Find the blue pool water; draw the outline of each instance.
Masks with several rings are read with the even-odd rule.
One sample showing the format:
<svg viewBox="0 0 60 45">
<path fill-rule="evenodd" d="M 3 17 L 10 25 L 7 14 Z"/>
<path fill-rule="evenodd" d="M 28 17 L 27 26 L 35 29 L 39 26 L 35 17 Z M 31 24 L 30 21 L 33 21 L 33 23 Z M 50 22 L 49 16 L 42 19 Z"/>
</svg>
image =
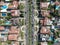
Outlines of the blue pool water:
<svg viewBox="0 0 60 45">
<path fill-rule="evenodd" d="M 2 12 L 2 16 L 5 17 L 6 15 L 6 13 Z"/>
<path fill-rule="evenodd" d="M 7 25 L 11 24 L 10 21 L 6 21 L 5 24 Z"/>
<path fill-rule="evenodd" d="M 9 7 L 5 5 L 4 5 L 0 8 L 3 9 L 7 9 Z"/>
<path fill-rule="evenodd" d="M 58 10 L 60 6 L 56 6 L 56 10 Z"/>
</svg>

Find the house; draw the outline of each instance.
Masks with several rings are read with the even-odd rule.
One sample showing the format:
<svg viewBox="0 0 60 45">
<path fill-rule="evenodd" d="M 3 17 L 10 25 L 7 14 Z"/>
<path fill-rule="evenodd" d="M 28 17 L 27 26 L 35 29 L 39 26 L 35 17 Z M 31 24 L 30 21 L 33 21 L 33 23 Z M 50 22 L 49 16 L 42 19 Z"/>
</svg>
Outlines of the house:
<svg viewBox="0 0 60 45">
<path fill-rule="evenodd" d="M 47 17 L 45 17 L 43 21 L 44 21 L 44 25 L 52 25 L 53 22 L 51 21 L 52 20 Z"/>
<path fill-rule="evenodd" d="M 17 28 L 17 26 L 11 26 L 10 30 L 14 29 L 15 31 Z"/>
<path fill-rule="evenodd" d="M 0 34 L 0 41 L 6 41 L 7 40 L 7 36 L 4 34 Z"/>
<path fill-rule="evenodd" d="M 1 7 L 4 3 L 2 0 L 0 3 L 0 5 Z"/>
<path fill-rule="evenodd" d="M 1 36 L 0 41 L 7 41 L 7 37 L 2 37 Z"/>
<path fill-rule="evenodd" d="M 10 29 L 5 29 L 0 32 L 2 34 L 8 34 L 9 30 Z"/>
<path fill-rule="evenodd" d="M 11 34 L 19 34 L 19 28 L 18 30 L 17 26 L 11 26 L 11 27 L 8 33 Z"/>
<path fill-rule="evenodd" d="M 19 32 L 19 30 L 17 29 L 12 28 L 9 32 L 9 34 L 18 34 Z"/>
<path fill-rule="evenodd" d="M 12 23 L 12 25 L 19 25 L 19 18 L 11 18 L 10 20 Z"/>
<path fill-rule="evenodd" d="M 8 40 L 15 40 L 13 41 L 18 40 L 18 37 L 19 31 L 17 27 L 18 26 L 11 26 L 11 27 L 8 33 L 9 33 L 8 38 Z"/>
<path fill-rule="evenodd" d="M 16 7 L 17 8 L 19 4 L 19 2 L 17 1 L 13 1 L 13 3 L 12 3 L 14 7 Z"/>
<path fill-rule="evenodd" d="M 49 2 L 41 2 L 41 3 L 40 7 L 43 8 L 48 8 L 49 4 Z"/>
<path fill-rule="evenodd" d="M 14 1 L 10 4 L 9 4 L 8 8 L 11 9 L 17 9 L 19 4 L 18 1 Z"/>
<path fill-rule="evenodd" d="M 47 28 L 43 26 L 40 31 L 40 33 L 45 34 L 49 34 L 50 33 L 50 29 Z"/>
<path fill-rule="evenodd" d="M 15 41 L 19 40 L 18 39 L 18 35 L 16 34 L 9 34 L 8 36 L 8 40 Z"/>
<path fill-rule="evenodd" d="M 14 16 L 19 16 L 20 13 L 19 10 L 11 10 L 11 15 Z"/>
<path fill-rule="evenodd" d="M 5 29 L 4 26 L 0 26 L 0 31 L 3 31 Z"/>
<path fill-rule="evenodd" d="M 47 17 L 45 16 L 50 16 L 49 12 L 51 12 L 46 10 L 41 10 L 41 12 L 42 16 Z"/>
</svg>

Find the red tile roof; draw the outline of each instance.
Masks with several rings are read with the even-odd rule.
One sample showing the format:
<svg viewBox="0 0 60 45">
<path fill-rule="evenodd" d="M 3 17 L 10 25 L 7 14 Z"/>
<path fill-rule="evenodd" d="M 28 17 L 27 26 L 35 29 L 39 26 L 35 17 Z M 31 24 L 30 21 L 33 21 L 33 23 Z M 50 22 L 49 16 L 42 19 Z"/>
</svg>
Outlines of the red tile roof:
<svg viewBox="0 0 60 45">
<path fill-rule="evenodd" d="M 8 40 L 14 40 L 14 41 L 18 40 L 18 35 L 14 34 L 15 35 L 11 34 L 9 35 L 8 36 Z"/>
<path fill-rule="evenodd" d="M 18 34 L 19 32 L 18 28 L 16 26 L 12 26 L 9 32 L 9 34 Z"/>
<path fill-rule="evenodd" d="M 19 6 L 17 5 L 20 4 L 16 1 L 13 1 L 13 5 Z"/>
<path fill-rule="evenodd" d="M 16 30 L 17 28 L 17 26 L 11 26 L 10 30 Z"/>
<path fill-rule="evenodd" d="M 4 3 L 2 0 L 0 3 L 0 5 L 1 7 Z"/>
<path fill-rule="evenodd" d="M 17 1 L 13 1 L 12 5 L 9 5 L 8 9 L 9 8 L 17 8 L 19 3 Z"/>
<path fill-rule="evenodd" d="M 17 30 L 11 30 L 10 29 L 9 34 L 18 34 L 20 32 Z"/>
<path fill-rule="evenodd" d="M 45 2 L 46 3 L 41 2 L 41 8 L 48 8 L 49 3 Z"/>
<path fill-rule="evenodd" d="M 40 33 L 46 34 L 47 32 L 49 35 L 50 31 L 50 30 L 45 27 L 42 27 Z"/>
<path fill-rule="evenodd" d="M 57 5 L 59 5 L 60 4 L 57 0 L 55 3 Z"/>
<path fill-rule="evenodd" d="M 0 30 L 4 30 L 5 29 L 4 26 L 0 26 Z"/>
<path fill-rule="evenodd" d="M 41 12 L 42 16 L 49 16 L 49 11 L 43 10 Z"/>
<path fill-rule="evenodd" d="M 19 16 L 19 11 L 17 10 L 11 10 L 11 15 L 14 16 Z"/>
<path fill-rule="evenodd" d="M 9 5 L 8 8 L 13 8 L 13 5 Z"/>
</svg>

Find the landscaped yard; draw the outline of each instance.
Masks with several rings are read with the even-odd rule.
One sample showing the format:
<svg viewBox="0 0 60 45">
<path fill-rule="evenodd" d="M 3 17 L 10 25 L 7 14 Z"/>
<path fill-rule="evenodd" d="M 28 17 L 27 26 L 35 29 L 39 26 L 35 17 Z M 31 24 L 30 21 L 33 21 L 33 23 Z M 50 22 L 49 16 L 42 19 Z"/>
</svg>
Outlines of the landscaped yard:
<svg viewBox="0 0 60 45">
<path fill-rule="evenodd" d="M 25 6 L 23 3 L 20 3 L 19 8 L 21 10 L 23 10 Z"/>
<path fill-rule="evenodd" d="M 2 42 L 0 40 L 0 45 L 2 45 Z"/>
</svg>

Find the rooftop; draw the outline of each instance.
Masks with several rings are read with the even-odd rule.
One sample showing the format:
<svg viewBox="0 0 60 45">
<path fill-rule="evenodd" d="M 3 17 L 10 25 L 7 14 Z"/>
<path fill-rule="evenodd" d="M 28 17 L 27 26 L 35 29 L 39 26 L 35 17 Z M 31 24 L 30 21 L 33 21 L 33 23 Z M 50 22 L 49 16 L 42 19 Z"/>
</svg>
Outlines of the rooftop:
<svg viewBox="0 0 60 45">
<path fill-rule="evenodd" d="M 40 33 L 47 34 L 45 33 L 49 34 L 50 32 L 50 30 L 45 27 L 42 27 Z"/>
<path fill-rule="evenodd" d="M 19 16 L 19 10 L 11 10 L 11 15 L 14 16 Z"/>
<path fill-rule="evenodd" d="M 10 34 L 9 36 L 8 34 L 8 40 L 15 41 L 18 39 L 18 35 L 14 34 Z"/>
<path fill-rule="evenodd" d="M 4 26 L 0 26 L 0 30 L 4 30 L 5 29 Z"/>
<path fill-rule="evenodd" d="M 19 32 L 18 28 L 16 27 L 18 26 L 12 26 L 10 29 L 9 34 L 18 34 Z"/>
</svg>

